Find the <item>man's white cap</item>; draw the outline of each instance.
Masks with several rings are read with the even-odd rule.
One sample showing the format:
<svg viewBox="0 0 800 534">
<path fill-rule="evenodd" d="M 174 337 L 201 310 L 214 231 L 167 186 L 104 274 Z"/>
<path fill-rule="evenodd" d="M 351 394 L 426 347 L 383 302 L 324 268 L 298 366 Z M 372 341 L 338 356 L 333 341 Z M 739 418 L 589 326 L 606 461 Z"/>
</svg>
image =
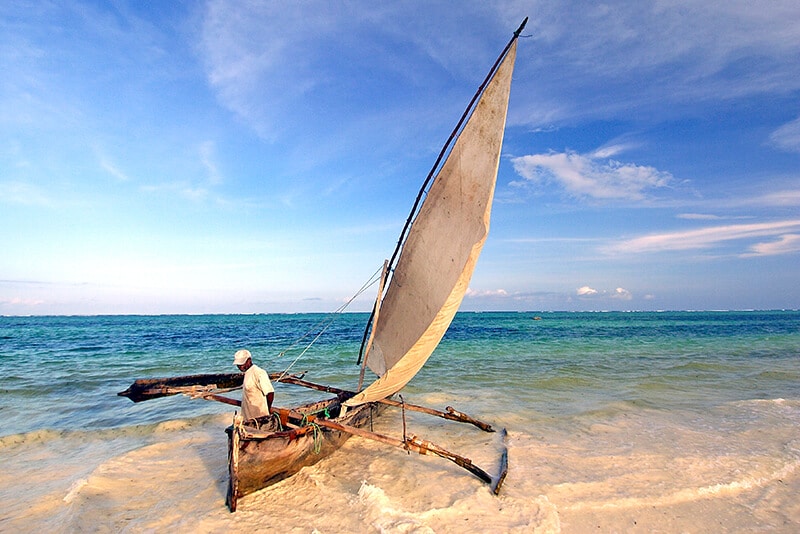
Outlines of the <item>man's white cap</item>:
<svg viewBox="0 0 800 534">
<path fill-rule="evenodd" d="M 233 362 L 236 366 L 245 364 L 247 360 L 251 358 L 251 353 L 247 349 L 243 349 L 237 351 L 234 356 L 234 360 Z"/>
</svg>

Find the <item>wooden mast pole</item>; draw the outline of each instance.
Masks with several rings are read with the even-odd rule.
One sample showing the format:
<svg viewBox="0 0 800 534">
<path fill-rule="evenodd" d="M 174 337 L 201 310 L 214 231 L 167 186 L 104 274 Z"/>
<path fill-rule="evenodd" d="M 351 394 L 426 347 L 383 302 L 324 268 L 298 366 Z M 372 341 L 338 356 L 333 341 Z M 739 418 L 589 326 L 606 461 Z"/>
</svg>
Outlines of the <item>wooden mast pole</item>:
<svg viewBox="0 0 800 534">
<path fill-rule="evenodd" d="M 313 422 L 320 426 L 380 442 L 393 446 L 416 452 L 422 455 L 433 454 L 448 460 L 469 471 L 474 475 L 492 487 L 493 493 L 497 494 L 504 478 L 505 473 L 500 473 L 497 477 L 493 477 L 476 465 L 469 459 L 446 450 L 435 444 L 414 436 L 404 439 L 399 439 L 372 432 L 359 428 L 341 424 L 330 420 L 318 418 Z"/>
<path fill-rule="evenodd" d="M 375 331 L 374 327 L 377 323 L 379 317 L 382 298 L 386 279 L 388 275 L 388 268 L 389 262 L 385 259 L 382 272 L 371 323 L 369 338 L 366 344 L 365 349 L 361 363 L 361 367 L 357 391 L 359 392 L 362 390 L 364 379 L 367 361 L 372 345 L 374 339 Z"/>
</svg>

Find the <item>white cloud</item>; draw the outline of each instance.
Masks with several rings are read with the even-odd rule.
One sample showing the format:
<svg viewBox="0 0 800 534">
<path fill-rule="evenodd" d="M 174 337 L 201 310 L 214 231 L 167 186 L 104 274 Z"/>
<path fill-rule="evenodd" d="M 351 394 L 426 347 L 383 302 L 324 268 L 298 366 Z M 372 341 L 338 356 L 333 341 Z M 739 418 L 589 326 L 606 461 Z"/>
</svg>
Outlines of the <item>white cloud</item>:
<svg viewBox="0 0 800 534">
<path fill-rule="evenodd" d="M 509 295 L 507 291 L 503 289 L 491 290 L 486 290 L 480 291 L 469 288 L 466 293 L 465 296 L 469 298 L 476 298 L 499 297 L 508 297 Z"/>
<path fill-rule="evenodd" d="M 716 215 L 710 214 L 688 213 L 677 214 L 677 218 L 681 219 L 694 220 L 719 220 L 723 218 Z"/>
<path fill-rule="evenodd" d="M 632 300 L 633 296 L 629 291 L 623 288 L 619 287 L 615 289 L 613 295 L 612 293 L 612 298 L 620 300 Z"/>
<path fill-rule="evenodd" d="M 778 237 L 776 241 L 760 243 L 754 245 L 750 247 L 750 252 L 742 255 L 743 257 L 760 256 L 769 256 L 787 254 L 800 252 L 800 234 L 785 234 Z"/>
<path fill-rule="evenodd" d="M 800 219 L 774 222 L 717 226 L 683 231 L 652 234 L 622 241 L 608 248 L 607 252 L 633 254 L 710 248 L 729 241 L 768 237 L 781 239 L 790 232 L 800 230 Z M 789 238 L 785 242 L 784 248 L 779 245 L 762 247 L 762 250 L 770 250 L 774 253 L 786 253 L 793 252 L 792 245 L 793 240 Z M 754 249 L 752 255 L 759 255 L 758 250 Z"/>
<path fill-rule="evenodd" d="M 627 144 L 618 143 L 616 144 L 607 145 L 597 149 L 591 154 L 592 159 L 605 159 L 610 158 L 616 155 L 631 149 L 633 145 Z"/>
<path fill-rule="evenodd" d="M 731 220 L 752 219 L 754 216 L 746 215 L 735 215 L 725 216 L 703 213 L 682 213 L 675 216 L 679 219 L 692 220 L 718 221 L 725 220 Z"/>
<path fill-rule="evenodd" d="M 621 287 L 617 287 L 615 290 L 610 292 L 606 290 L 598 290 L 589 286 L 582 286 L 576 290 L 576 295 L 581 298 L 586 299 L 599 299 L 610 298 L 616 300 L 632 300 L 633 296 L 631 292 Z"/>
<path fill-rule="evenodd" d="M 619 151 L 620 147 L 597 150 L 594 154 L 583 155 L 573 152 L 540 154 L 517 157 L 512 160 L 517 173 L 524 178 L 534 182 L 551 180 L 560 184 L 566 191 L 575 196 L 602 199 L 640 200 L 645 198 L 645 191 L 665 186 L 673 179 L 670 173 L 658 170 L 652 167 L 620 162 L 606 157 Z"/>
<path fill-rule="evenodd" d="M 780 127 L 770 135 L 770 140 L 774 145 L 783 150 L 791 152 L 800 152 L 800 118 L 799 118 Z"/>
</svg>

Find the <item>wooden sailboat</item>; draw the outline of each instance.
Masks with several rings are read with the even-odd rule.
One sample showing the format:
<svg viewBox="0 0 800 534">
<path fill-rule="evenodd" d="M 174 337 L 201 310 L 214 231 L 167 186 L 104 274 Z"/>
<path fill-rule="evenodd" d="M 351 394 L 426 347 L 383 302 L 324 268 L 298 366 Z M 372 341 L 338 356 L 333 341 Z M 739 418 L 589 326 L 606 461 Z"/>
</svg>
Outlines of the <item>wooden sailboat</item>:
<svg viewBox="0 0 800 534">
<path fill-rule="evenodd" d="M 493 477 L 467 459 L 417 437 L 392 438 L 366 430 L 374 418 L 391 405 L 421 411 L 456 421 L 468 422 L 490 432 L 491 427 L 449 407 L 444 412 L 398 402 L 392 396 L 403 388 L 423 366 L 444 335 L 459 308 L 487 236 L 516 53 L 517 40 L 528 19 L 524 20 L 496 61 L 455 128 L 420 190 L 392 257 L 385 266 L 379 294 L 364 339 L 361 378 L 355 392 L 314 384 L 297 376 L 271 375 L 271 379 L 332 393 L 333 398 L 288 409 L 274 407 L 272 415 L 246 422 L 237 417 L 226 431 L 228 435 L 229 484 L 227 504 L 234 512 L 239 498 L 288 477 L 330 455 L 353 434 L 424 454 L 434 454 L 452 461 L 490 485 L 497 494 L 507 471 L 506 452 L 502 455 L 498 474 Z M 241 386 L 241 373 L 140 380 L 120 394 L 137 401 L 180 393 L 236 404 L 235 400 L 217 394 L 222 389 Z M 363 378 L 367 366 L 378 378 L 362 390 Z"/>
</svg>

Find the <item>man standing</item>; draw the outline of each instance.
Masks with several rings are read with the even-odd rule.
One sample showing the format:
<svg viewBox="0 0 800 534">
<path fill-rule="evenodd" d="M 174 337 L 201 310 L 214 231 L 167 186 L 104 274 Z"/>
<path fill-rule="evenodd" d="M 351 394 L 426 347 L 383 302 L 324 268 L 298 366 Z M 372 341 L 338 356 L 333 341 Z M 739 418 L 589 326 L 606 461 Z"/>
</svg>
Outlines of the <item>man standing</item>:
<svg viewBox="0 0 800 534">
<path fill-rule="evenodd" d="M 244 373 L 243 388 L 241 411 L 243 419 L 247 420 L 269 415 L 274 397 L 274 389 L 265 370 L 252 363 L 251 354 L 248 350 L 244 349 L 236 352 L 234 356 L 234 364 Z"/>
</svg>

